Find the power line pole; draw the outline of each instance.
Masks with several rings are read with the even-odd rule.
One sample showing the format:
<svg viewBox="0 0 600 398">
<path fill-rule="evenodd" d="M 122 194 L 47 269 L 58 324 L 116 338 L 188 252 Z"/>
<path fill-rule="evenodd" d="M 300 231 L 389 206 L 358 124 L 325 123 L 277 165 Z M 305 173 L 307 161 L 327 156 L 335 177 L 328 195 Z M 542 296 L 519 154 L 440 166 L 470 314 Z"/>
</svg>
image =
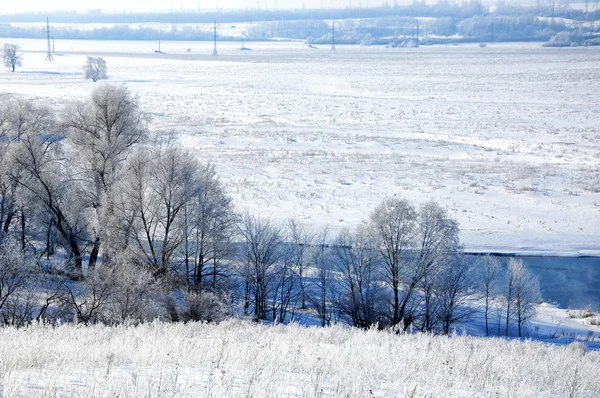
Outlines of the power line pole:
<svg viewBox="0 0 600 398">
<path fill-rule="evenodd" d="M 332 52 L 336 52 L 335 41 L 335 20 L 333 20 L 332 23 L 332 45 L 331 50 Z"/>
<path fill-rule="evenodd" d="M 50 32 L 49 21 L 48 16 L 47 19 L 47 54 L 46 61 L 54 61 L 52 53 L 51 38 Z"/>
<path fill-rule="evenodd" d="M 214 22 L 214 48 L 212 56 L 217 56 L 219 55 L 217 49 L 217 30 L 216 19 Z"/>
<path fill-rule="evenodd" d="M 416 23 L 416 45 L 418 48 L 419 44 L 419 21 L 417 18 Z"/>
</svg>

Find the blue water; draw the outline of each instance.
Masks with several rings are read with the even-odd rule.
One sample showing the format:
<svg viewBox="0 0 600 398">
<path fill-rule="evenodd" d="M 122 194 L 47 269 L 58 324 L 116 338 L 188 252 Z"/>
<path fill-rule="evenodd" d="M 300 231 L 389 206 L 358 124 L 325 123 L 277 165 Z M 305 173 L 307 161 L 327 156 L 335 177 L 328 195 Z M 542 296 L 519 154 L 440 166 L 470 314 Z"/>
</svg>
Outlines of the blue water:
<svg viewBox="0 0 600 398">
<path fill-rule="evenodd" d="M 561 308 L 583 309 L 589 306 L 595 311 L 600 311 L 600 257 L 520 257 L 532 273 L 539 278 L 542 297 L 546 302 L 557 302 Z M 502 263 L 508 262 L 508 257 L 502 257 Z"/>
</svg>

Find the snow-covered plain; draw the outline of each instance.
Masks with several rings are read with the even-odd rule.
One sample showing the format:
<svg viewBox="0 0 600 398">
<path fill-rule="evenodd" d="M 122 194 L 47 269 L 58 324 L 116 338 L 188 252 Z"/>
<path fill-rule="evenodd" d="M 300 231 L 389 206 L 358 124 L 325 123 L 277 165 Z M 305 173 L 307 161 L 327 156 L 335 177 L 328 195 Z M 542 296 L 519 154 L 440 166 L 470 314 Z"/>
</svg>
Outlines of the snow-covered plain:
<svg viewBox="0 0 600 398">
<path fill-rule="evenodd" d="M 600 255 L 600 48 L 544 48 L 537 44 L 490 44 L 484 48 L 473 45 L 391 49 L 379 47 L 339 46 L 334 54 L 325 46 L 318 49 L 305 48 L 301 43 L 245 43 L 252 51 L 238 51 L 239 43 L 219 43 L 219 57 L 211 57 L 212 43 L 163 42 L 161 48 L 167 55 L 155 55 L 156 42 L 56 42 L 55 62 L 45 62 L 45 40 L 0 40 L 20 44 L 25 52 L 23 66 L 14 73 L 0 71 L 0 94 L 11 93 L 60 108 L 66 103 L 86 97 L 96 85 L 82 79 L 81 70 L 86 55 L 101 55 L 107 60 L 110 83 L 125 84 L 140 97 L 141 106 L 152 116 L 152 128 L 175 131 L 181 142 L 204 160 L 214 162 L 237 207 L 280 219 L 294 216 L 315 227 L 327 225 L 334 231 L 358 225 L 385 196 L 400 195 L 420 203 L 433 199 L 443 204 L 461 224 L 461 238 L 467 250 L 537 254 Z"/>
<path fill-rule="evenodd" d="M 600 393 L 600 351 L 588 351 L 580 342 L 557 347 L 540 342 L 482 338 L 463 336 L 432 336 L 424 334 L 397 335 L 389 332 L 366 331 L 338 326 L 329 328 L 306 328 L 298 325 L 266 326 L 234 320 L 218 324 L 167 324 L 155 323 L 132 327 L 79 326 L 69 325 L 56 327 L 37 325 L 24 329 L 0 328 L 0 395 L 8 397 L 69 397 L 76 396 L 99 397 L 237 397 L 452 397 L 500 396 L 505 397 L 597 397 Z"/>
</svg>

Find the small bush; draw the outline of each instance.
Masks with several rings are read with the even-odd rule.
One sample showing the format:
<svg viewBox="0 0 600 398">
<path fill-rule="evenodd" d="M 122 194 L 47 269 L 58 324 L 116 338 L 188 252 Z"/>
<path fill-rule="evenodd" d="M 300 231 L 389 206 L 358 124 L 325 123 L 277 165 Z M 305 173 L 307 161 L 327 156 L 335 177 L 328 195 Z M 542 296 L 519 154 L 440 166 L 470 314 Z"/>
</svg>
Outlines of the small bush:
<svg viewBox="0 0 600 398">
<path fill-rule="evenodd" d="M 583 356 L 588 352 L 588 348 L 587 345 L 580 342 L 572 342 L 574 343 L 570 343 L 567 347 L 567 350 L 571 353 L 576 355 L 577 356 Z"/>
<path fill-rule="evenodd" d="M 225 296 L 219 296 L 219 295 L 209 291 L 205 291 L 198 293 L 190 293 L 185 296 L 185 307 L 183 312 L 180 316 L 181 319 L 187 321 L 196 321 L 219 322 L 231 317 L 233 313 L 230 304 Z"/>
<path fill-rule="evenodd" d="M 590 307 L 585 308 L 587 309 L 581 310 L 568 310 L 569 317 L 572 319 L 583 319 L 590 318 L 596 315 L 591 309 Z"/>
</svg>

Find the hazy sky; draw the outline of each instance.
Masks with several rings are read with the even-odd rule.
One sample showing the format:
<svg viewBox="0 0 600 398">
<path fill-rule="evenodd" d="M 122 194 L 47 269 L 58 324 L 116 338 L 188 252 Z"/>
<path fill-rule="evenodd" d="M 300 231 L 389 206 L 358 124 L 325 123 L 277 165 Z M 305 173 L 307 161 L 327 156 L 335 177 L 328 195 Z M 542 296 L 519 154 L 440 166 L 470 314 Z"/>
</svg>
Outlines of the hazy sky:
<svg viewBox="0 0 600 398">
<path fill-rule="evenodd" d="M 0 14 L 10 14 L 20 12 L 64 10 L 76 10 L 82 12 L 92 9 L 101 9 L 106 12 L 121 11 L 148 11 L 187 10 L 225 8 L 296 8 L 300 8 L 304 6 L 308 8 L 357 6 L 368 7 L 381 5 L 386 0 L 301 0 L 297 1 L 291 0 L 256 0 L 252 1 L 234 0 L 170 0 L 104 0 L 97 2 L 93 2 L 77 0 L 0 0 Z"/>
</svg>

